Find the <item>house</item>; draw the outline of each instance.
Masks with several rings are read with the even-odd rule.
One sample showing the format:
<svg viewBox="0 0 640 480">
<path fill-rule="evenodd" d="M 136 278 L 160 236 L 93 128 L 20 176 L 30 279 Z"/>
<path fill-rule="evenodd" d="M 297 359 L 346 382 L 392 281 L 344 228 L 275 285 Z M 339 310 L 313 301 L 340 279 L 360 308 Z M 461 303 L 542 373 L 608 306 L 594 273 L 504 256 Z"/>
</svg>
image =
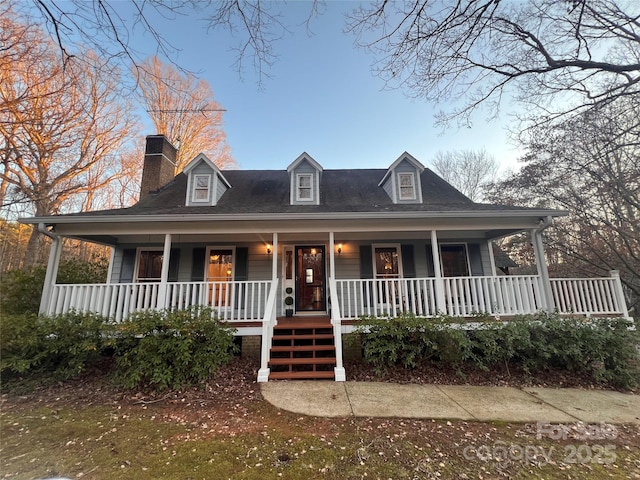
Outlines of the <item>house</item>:
<svg viewBox="0 0 640 480">
<path fill-rule="evenodd" d="M 23 219 L 53 239 L 40 312 L 53 315 L 72 309 L 97 312 L 120 321 L 135 309 L 180 309 L 195 305 L 209 305 L 217 317 L 236 328 L 244 349 L 256 348 L 262 357 L 258 381 L 274 378 L 346 378 L 342 357 L 342 338 L 362 316 L 394 316 L 406 311 L 427 319 L 440 313 L 467 318 L 481 312 L 503 318 L 547 309 L 569 314 L 629 316 L 618 276 L 593 279 L 548 278 L 541 233 L 566 211 L 474 203 L 405 151 L 385 169 L 327 169 L 305 152 L 283 170 L 220 170 L 203 153 L 174 178 L 175 148 L 162 136 L 147 136 L 140 201 L 129 208 Z M 106 284 L 68 285 L 55 283 L 62 237 L 108 245 L 113 250 Z M 492 240 L 520 232 L 528 232 L 535 251 L 537 275 L 497 275 Z"/>
</svg>

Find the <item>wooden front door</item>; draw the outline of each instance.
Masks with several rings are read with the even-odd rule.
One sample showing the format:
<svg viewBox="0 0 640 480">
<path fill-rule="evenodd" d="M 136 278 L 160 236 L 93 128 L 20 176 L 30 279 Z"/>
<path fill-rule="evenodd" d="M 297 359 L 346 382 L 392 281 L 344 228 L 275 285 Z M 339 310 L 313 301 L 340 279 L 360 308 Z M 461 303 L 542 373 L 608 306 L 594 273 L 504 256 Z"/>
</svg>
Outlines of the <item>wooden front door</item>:
<svg viewBox="0 0 640 480">
<path fill-rule="evenodd" d="M 324 246 L 305 246 L 296 248 L 296 311 L 301 312 L 326 311 L 325 270 L 325 250 Z"/>
</svg>

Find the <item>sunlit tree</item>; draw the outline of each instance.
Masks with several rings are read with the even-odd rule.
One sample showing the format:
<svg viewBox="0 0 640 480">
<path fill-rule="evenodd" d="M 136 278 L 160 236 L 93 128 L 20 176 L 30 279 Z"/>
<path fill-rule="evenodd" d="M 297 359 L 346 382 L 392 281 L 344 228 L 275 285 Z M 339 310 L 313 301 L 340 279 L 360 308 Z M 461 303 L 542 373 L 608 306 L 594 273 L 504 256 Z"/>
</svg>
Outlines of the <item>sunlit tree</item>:
<svg viewBox="0 0 640 480">
<path fill-rule="evenodd" d="M 5 191 L 2 213 L 7 216 L 9 205 L 19 206 L 22 213 L 44 216 L 65 212 L 74 206 L 78 209 L 101 207 L 92 200 L 93 194 L 123 174 L 121 167 L 121 153 L 135 132 L 135 120 L 131 113 L 133 109 L 125 97 L 119 93 L 119 72 L 111 70 L 109 75 L 103 75 L 104 69 L 91 68 L 91 63 L 68 60 L 65 64 L 61 63 L 49 38 L 38 27 L 26 26 L 15 15 L 5 14 L 2 18 L 2 32 L 15 32 L 17 41 L 9 43 L 8 54 L 14 59 L 0 70 L 0 158 L 4 167 L 0 174 Z M 27 264 L 37 262 L 41 255 L 38 235 L 34 230 L 26 254 Z M 91 57 L 93 53 L 87 52 L 85 57 Z"/>
<path fill-rule="evenodd" d="M 177 156 L 176 173 L 180 172 L 187 163 L 200 153 L 205 153 L 220 168 L 228 168 L 236 164 L 231 156 L 222 123 L 223 109 L 215 99 L 210 84 L 204 80 L 199 80 L 189 74 L 180 72 L 173 65 L 163 64 L 156 56 L 148 59 L 139 66 L 137 72 L 139 76 L 138 84 L 145 107 L 155 125 L 156 133 L 165 135 L 178 149 Z"/>
</svg>

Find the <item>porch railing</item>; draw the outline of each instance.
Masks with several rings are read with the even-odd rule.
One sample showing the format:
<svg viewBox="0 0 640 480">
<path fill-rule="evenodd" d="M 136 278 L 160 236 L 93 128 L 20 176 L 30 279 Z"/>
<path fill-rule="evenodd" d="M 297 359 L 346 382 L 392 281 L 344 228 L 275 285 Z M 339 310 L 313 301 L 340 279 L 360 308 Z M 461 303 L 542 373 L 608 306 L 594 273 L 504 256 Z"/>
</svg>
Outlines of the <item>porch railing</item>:
<svg viewBox="0 0 640 480">
<path fill-rule="evenodd" d="M 171 282 L 164 285 L 160 283 L 83 284 L 54 284 L 50 305 L 45 313 L 51 315 L 65 313 L 71 310 L 86 312 L 93 312 L 122 322 L 131 312 L 150 309 L 184 309 L 197 305 L 210 307 L 217 318 L 228 322 L 261 321 L 264 315 L 267 298 L 272 287 L 272 281 L 198 282 Z"/>
<path fill-rule="evenodd" d="M 342 319 L 357 319 L 363 316 L 395 316 L 406 311 L 422 317 L 434 317 L 440 312 L 452 316 L 466 317 L 481 313 L 497 316 L 505 316 L 529 314 L 548 308 L 541 277 L 535 275 L 534 276 L 481 276 L 432 278 L 335 280 L 336 295 Z M 609 278 L 551 279 L 553 297 L 549 308 L 563 314 L 596 315 L 600 314 L 628 316 L 619 277 L 614 274 Z M 444 294 L 438 304 L 437 288 L 442 288 Z"/>
<path fill-rule="evenodd" d="M 558 311 L 583 315 L 606 314 L 618 314 L 622 316 L 628 316 L 628 312 L 617 272 L 612 272 L 612 276 L 608 278 L 570 278 L 566 279 L 558 278 L 550 279 L 554 302 Z"/>
</svg>

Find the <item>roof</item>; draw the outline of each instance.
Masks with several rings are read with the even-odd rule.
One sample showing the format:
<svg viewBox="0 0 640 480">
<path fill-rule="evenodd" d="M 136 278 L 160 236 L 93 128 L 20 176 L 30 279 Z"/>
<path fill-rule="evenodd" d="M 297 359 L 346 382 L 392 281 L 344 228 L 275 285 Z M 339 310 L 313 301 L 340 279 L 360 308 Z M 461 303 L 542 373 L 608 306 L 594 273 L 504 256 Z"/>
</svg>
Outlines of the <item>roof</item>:
<svg viewBox="0 0 640 480">
<path fill-rule="evenodd" d="M 75 213 L 50 217 L 23 219 L 24 223 L 52 222 L 89 217 L 157 217 L 165 215 L 173 217 L 201 215 L 214 216 L 232 216 L 274 214 L 308 214 L 312 216 L 323 215 L 327 216 L 361 212 L 382 216 L 386 213 L 404 212 L 418 214 L 438 213 L 438 215 L 455 216 L 460 212 L 470 215 L 489 215 L 493 212 L 529 215 L 565 215 L 565 211 L 475 203 L 426 167 L 420 176 L 424 203 L 396 204 L 378 184 L 388 171 L 387 169 L 332 169 L 321 172 L 320 205 L 291 205 L 289 195 L 289 173 L 285 170 L 221 170 L 222 174 L 231 186 L 214 206 L 186 206 L 187 175 L 180 173 L 168 184 L 156 192 L 152 192 L 136 204 L 127 208 Z"/>
</svg>

